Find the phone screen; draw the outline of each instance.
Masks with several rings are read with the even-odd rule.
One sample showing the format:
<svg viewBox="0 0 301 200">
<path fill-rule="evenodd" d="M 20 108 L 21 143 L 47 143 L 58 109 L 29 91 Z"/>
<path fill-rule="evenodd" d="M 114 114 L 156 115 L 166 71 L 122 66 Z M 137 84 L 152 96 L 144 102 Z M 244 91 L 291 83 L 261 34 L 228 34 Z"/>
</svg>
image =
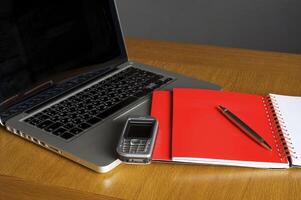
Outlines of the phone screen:
<svg viewBox="0 0 301 200">
<path fill-rule="evenodd" d="M 125 138 L 151 138 L 152 136 L 152 132 L 154 125 L 152 122 L 139 123 L 135 122 L 129 122 L 129 124 L 125 134 Z"/>
</svg>

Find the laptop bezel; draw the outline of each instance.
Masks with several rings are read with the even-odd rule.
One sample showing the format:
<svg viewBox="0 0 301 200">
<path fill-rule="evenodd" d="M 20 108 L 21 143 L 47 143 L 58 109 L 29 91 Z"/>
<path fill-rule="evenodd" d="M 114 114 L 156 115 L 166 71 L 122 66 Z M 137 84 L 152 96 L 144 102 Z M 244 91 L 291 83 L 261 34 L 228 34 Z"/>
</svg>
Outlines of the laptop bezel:
<svg viewBox="0 0 301 200">
<path fill-rule="evenodd" d="M 111 10 L 112 17 L 115 28 L 115 32 L 116 32 L 117 39 L 120 49 L 121 53 L 119 57 L 120 58 L 119 62 L 120 63 L 116 65 L 116 67 L 119 65 L 124 63 L 128 61 L 128 57 L 127 50 L 125 44 L 123 30 L 122 32 L 121 26 L 119 14 L 117 10 L 116 1 L 114 0 L 108 0 L 109 2 L 109 6 Z M 116 62 L 118 63 L 118 59 Z"/>
<path fill-rule="evenodd" d="M 117 40 L 120 51 L 120 55 L 109 61 L 100 64 L 100 67 L 112 68 L 116 68 L 122 64 L 126 62 L 128 62 L 128 57 L 127 50 L 125 45 L 124 36 L 121 28 L 120 19 L 115 0 L 107 0 L 108 2 L 109 7 L 114 27 Z M 10 109 L 16 105 L 21 103 L 23 101 L 27 101 L 27 97 L 26 99 L 22 100 L 10 105 L 7 109 L 1 111 L 4 112 Z M 4 121 L 0 115 L 0 124 L 4 126 L 5 123 L 9 118 Z M 98 77 L 101 78 L 102 76 Z M 80 87 L 81 85 L 77 86 Z M 24 93 L 24 91 L 21 92 Z M 11 116 L 12 117 L 16 115 Z M 19 94 L 14 94 L 17 95 Z"/>
</svg>

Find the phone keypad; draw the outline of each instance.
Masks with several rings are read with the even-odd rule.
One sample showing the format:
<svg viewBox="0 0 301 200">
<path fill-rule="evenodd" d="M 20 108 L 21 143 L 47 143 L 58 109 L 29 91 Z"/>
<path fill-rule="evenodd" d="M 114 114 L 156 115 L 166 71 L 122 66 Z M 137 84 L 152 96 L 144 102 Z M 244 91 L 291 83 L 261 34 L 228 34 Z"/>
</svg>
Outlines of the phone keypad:
<svg viewBox="0 0 301 200">
<path fill-rule="evenodd" d="M 150 145 L 150 141 L 146 140 L 129 139 L 124 139 L 123 142 L 123 149 L 122 149 L 124 153 L 144 153 L 148 150 Z"/>
</svg>

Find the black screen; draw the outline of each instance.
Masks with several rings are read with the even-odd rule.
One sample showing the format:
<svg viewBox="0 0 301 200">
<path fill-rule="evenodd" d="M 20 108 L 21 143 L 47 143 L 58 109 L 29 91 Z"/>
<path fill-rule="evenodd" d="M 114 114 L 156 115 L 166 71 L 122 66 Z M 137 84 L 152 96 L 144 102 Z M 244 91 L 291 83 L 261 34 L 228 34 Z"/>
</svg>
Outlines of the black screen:
<svg viewBox="0 0 301 200">
<path fill-rule="evenodd" d="M 152 132 L 154 125 L 153 123 L 138 123 L 130 122 L 128 126 L 125 134 L 125 138 L 150 138 L 152 136 Z"/>
<path fill-rule="evenodd" d="M 15 95 L 26 91 L 50 80 L 56 83 L 76 75 L 93 70 L 119 64 L 126 58 L 125 51 L 113 1 L 109 0 L 75 0 L 71 1 L 63 0 L 58 1 L 54 0 L 43 1 L 37 0 L 28 0 L 24 1 L 10 0 L 1 0 L 0 5 L 0 104 L 9 98 Z"/>
</svg>

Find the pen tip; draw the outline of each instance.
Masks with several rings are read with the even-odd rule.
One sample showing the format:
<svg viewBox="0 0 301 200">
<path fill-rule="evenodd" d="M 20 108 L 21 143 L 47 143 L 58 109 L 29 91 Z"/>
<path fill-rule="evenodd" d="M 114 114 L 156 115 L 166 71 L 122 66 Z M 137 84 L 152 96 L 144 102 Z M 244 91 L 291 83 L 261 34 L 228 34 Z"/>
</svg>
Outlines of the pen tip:
<svg viewBox="0 0 301 200">
<path fill-rule="evenodd" d="M 265 148 L 269 150 L 270 151 L 272 151 L 272 147 L 266 142 L 264 140 L 263 144 L 264 143 Z"/>
<path fill-rule="evenodd" d="M 218 105 L 218 108 L 223 111 L 227 109 L 221 105 Z"/>
</svg>

